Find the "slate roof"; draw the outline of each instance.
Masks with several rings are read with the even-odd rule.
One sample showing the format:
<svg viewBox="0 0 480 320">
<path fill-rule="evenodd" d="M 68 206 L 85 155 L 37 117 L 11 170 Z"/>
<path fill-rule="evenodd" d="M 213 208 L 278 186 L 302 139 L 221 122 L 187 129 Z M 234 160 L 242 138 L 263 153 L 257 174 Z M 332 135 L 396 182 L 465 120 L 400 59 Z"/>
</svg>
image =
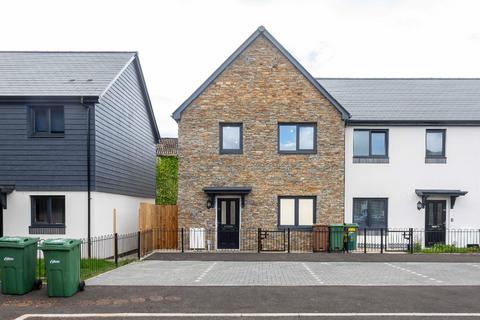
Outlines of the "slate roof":
<svg viewBox="0 0 480 320">
<path fill-rule="evenodd" d="M 469 79 L 403 78 L 396 79 L 388 78 L 371 79 L 367 78 L 318 78 L 319 83 L 352 115 L 349 121 L 381 122 L 396 121 L 433 122 L 480 121 L 480 79 Z"/>
<path fill-rule="evenodd" d="M 178 139 L 176 138 L 160 138 L 158 143 L 157 146 L 157 156 L 177 156 L 178 154 Z"/>
<path fill-rule="evenodd" d="M 135 56 L 136 52 L 0 52 L 0 96 L 99 96 L 104 92 Z"/>
</svg>

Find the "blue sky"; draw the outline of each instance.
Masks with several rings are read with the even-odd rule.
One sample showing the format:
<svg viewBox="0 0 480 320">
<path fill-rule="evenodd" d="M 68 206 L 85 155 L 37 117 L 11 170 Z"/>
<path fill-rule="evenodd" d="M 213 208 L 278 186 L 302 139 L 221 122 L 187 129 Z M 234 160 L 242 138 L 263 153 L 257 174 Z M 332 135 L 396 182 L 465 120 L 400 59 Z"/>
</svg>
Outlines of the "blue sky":
<svg viewBox="0 0 480 320">
<path fill-rule="evenodd" d="M 169 115 L 260 25 L 264 25 L 315 77 L 480 77 L 480 18 L 480 1 L 474 0 L 278 0 L 183 0 L 165 1 L 142 0 L 129 1 L 119 0 L 41 0 L 2 1 L 0 9 L 1 50 L 133 50 L 139 52 L 148 87 L 162 136 L 177 136 L 177 126 Z"/>
</svg>

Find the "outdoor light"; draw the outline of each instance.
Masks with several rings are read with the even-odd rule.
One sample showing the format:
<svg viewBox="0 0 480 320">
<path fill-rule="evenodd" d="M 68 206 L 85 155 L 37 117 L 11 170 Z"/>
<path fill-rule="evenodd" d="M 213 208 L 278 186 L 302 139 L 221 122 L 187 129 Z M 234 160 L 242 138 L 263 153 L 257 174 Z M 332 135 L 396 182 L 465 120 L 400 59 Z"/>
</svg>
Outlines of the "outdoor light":
<svg viewBox="0 0 480 320">
<path fill-rule="evenodd" d="M 424 208 L 424 204 L 420 201 L 418 201 L 417 204 L 417 209 L 420 210 Z"/>
<path fill-rule="evenodd" d="M 213 208 L 213 201 L 210 199 L 208 199 L 207 202 L 207 208 L 209 209 Z"/>
</svg>

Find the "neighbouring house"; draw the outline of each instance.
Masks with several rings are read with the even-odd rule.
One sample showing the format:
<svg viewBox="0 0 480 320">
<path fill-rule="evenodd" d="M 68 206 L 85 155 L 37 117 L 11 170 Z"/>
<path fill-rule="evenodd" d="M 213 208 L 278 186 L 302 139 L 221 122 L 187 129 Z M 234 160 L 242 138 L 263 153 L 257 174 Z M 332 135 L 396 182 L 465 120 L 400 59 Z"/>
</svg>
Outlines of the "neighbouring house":
<svg viewBox="0 0 480 320">
<path fill-rule="evenodd" d="M 238 231 L 249 228 L 280 229 L 309 229 L 314 224 L 356 222 L 362 228 L 418 228 L 437 231 L 440 235 L 425 245 L 445 241 L 445 228 L 474 229 L 480 228 L 480 169 L 480 83 L 477 79 L 316 79 L 264 28 L 260 26 L 172 115 L 179 125 L 179 226 L 186 228 L 207 228 L 216 230 L 216 248 L 242 248 Z"/>
<path fill-rule="evenodd" d="M 0 233 L 6 235 L 40 235 L 45 238 L 58 236 L 80 238 L 113 233 L 113 210 L 116 209 L 117 232 L 122 233 L 136 231 L 138 226 L 138 207 L 140 202 L 155 203 L 155 184 L 156 144 L 160 138 L 137 53 L 133 52 L 0 52 Z"/>
<path fill-rule="evenodd" d="M 170 205 L 176 204 L 177 200 L 177 195 L 178 189 L 177 185 L 178 175 L 178 161 L 177 157 L 178 153 L 178 138 L 160 138 L 157 148 L 157 187 L 156 204 L 161 205 L 167 204 Z"/>
</svg>

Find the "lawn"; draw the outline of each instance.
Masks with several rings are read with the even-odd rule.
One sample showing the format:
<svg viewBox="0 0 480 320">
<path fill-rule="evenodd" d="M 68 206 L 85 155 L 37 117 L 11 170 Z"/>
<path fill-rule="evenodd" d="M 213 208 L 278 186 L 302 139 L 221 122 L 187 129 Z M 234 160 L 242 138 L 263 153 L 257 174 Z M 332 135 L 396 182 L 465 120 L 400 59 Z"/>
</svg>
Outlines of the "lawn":
<svg viewBox="0 0 480 320">
<path fill-rule="evenodd" d="M 422 248 L 422 246 L 419 242 L 414 245 L 414 252 L 417 253 L 425 253 L 429 254 L 446 253 L 480 253 L 480 249 L 477 245 L 477 247 L 458 247 L 454 245 L 438 244 L 432 245 L 434 246 Z"/>
<path fill-rule="evenodd" d="M 83 280 L 87 279 L 108 271 L 116 268 L 115 262 L 113 260 L 97 259 L 82 259 L 80 265 L 80 278 Z M 44 260 L 42 259 L 37 260 L 37 265 L 36 270 L 37 278 L 39 278 L 40 271 L 42 274 L 41 278 L 44 278 Z M 123 259 L 118 261 L 118 267 L 123 266 L 135 260 L 133 259 Z"/>
</svg>

